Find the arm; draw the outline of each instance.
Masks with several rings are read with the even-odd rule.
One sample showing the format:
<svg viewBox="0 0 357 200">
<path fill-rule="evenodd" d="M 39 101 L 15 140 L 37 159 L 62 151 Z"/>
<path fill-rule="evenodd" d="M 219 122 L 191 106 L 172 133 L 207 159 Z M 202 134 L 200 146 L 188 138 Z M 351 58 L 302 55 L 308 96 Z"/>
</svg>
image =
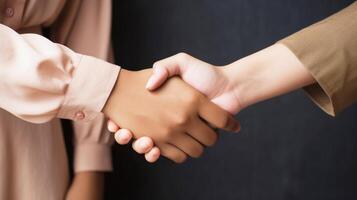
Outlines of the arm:
<svg viewBox="0 0 357 200">
<path fill-rule="evenodd" d="M 0 25 L 0 41 L 1 47 L 0 52 L 0 73 L 1 77 L 0 84 L 1 92 L 0 107 L 25 120 L 36 123 L 43 123 L 56 117 L 87 121 L 98 117 L 115 82 L 119 71 L 118 67 L 98 59 L 76 53 L 62 45 L 56 44 L 39 35 L 31 34 L 20 35 L 6 26 Z M 76 145 L 76 154 L 89 150 L 96 152 L 87 156 L 76 156 L 76 175 L 68 193 L 68 199 L 76 199 L 81 196 L 85 199 L 101 199 L 104 173 L 100 172 L 85 172 L 85 170 L 107 171 L 111 169 L 109 136 L 100 138 L 88 133 L 88 129 L 78 127 L 74 129 L 82 129 L 80 137 L 76 136 L 76 142 L 80 141 L 81 145 Z M 93 145 L 83 142 L 90 134 L 92 138 L 92 142 L 96 141 L 98 145 Z M 77 117 L 76 112 L 83 112 L 84 119 Z M 100 158 L 102 162 L 93 162 L 94 157 Z"/>
<path fill-rule="evenodd" d="M 205 63 L 185 54 L 180 54 L 158 62 L 154 64 L 154 73 L 147 86 L 150 90 L 156 89 L 170 76 L 179 75 L 188 83 L 205 94 L 222 107 L 231 112 L 236 113 L 241 109 L 254 103 L 280 95 L 302 87 L 306 90 L 316 103 L 328 113 L 333 115 L 357 100 L 357 55 L 357 3 L 357 1 L 345 9 L 326 19 L 286 38 L 274 45 L 221 68 L 216 68 L 212 65 Z"/>
<path fill-rule="evenodd" d="M 193 89 L 177 80 L 171 81 L 170 88 L 153 95 L 144 89 L 144 82 L 149 76 L 149 71 L 137 72 L 131 72 L 123 70 L 118 79 L 119 67 L 96 58 L 76 53 L 62 45 L 56 44 L 39 35 L 33 34 L 20 35 L 6 26 L 0 25 L 0 42 L 1 46 L 0 53 L 0 92 L 1 98 L 0 107 L 6 110 L 22 119 L 35 123 L 47 122 L 55 117 L 86 121 L 95 119 L 102 111 L 120 125 L 135 131 L 138 136 L 148 136 L 154 139 L 155 144 L 160 144 L 163 155 L 177 162 L 183 162 L 188 155 L 196 157 L 202 153 L 203 148 L 202 143 L 208 146 L 215 143 L 217 135 L 205 122 L 209 122 L 219 128 L 224 128 L 228 130 L 236 130 L 239 125 L 231 116 L 210 102 Z M 175 89 L 186 91 L 187 98 L 176 98 Z M 173 105 L 167 105 L 167 102 L 177 102 Z M 214 115 L 208 114 L 207 110 L 211 111 Z"/>
<path fill-rule="evenodd" d="M 55 117 L 64 118 L 75 120 L 82 120 L 76 113 L 81 112 L 84 114 L 84 120 L 90 120 L 96 117 L 101 111 L 107 99 L 119 73 L 119 68 L 116 66 L 98 59 L 76 53 L 62 45 L 56 44 L 39 35 L 33 34 L 25 34 L 21 35 L 4 25 L 0 25 L 0 88 L 0 107 L 22 119 L 35 123 L 42 123 L 50 120 Z M 101 66 L 99 71 L 97 65 Z"/>
<path fill-rule="evenodd" d="M 357 37 L 357 2 L 351 3 L 351 5 L 337 13 L 280 41 L 278 42 L 283 44 L 289 48 L 303 64 L 305 68 L 309 71 L 316 81 L 316 83 L 303 88 L 314 102 L 327 113 L 333 116 L 352 104 L 357 101 Z"/>
<path fill-rule="evenodd" d="M 155 90 L 168 78 L 178 74 L 184 80 L 192 86 L 208 96 L 213 102 L 232 113 L 236 113 L 250 105 L 303 87 L 311 98 L 327 113 L 333 115 L 357 101 L 357 37 L 357 2 L 353 2 L 349 7 L 330 17 L 282 40 L 277 44 L 239 60 L 227 66 L 219 68 L 182 53 L 172 57 L 154 63 L 154 72 L 147 84 L 148 90 Z M 139 152 L 143 147 L 134 149 Z M 121 133 L 117 131 L 118 139 Z"/>
<path fill-rule="evenodd" d="M 234 101 L 238 102 L 239 108 L 234 110 L 235 113 L 255 103 L 287 93 L 311 84 L 315 82 L 311 74 L 288 48 L 281 44 L 277 44 L 267 48 L 221 68 L 222 72 L 230 84 L 228 87 L 231 87 L 236 98 Z M 223 101 L 218 103 L 223 104 Z"/>
<path fill-rule="evenodd" d="M 102 0 L 100 1 L 88 1 L 81 3 L 78 1 L 66 1 L 62 13 L 50 27 L 52 40 L 65 45 L 73 50 L 82 54 L 93 56 L 100 59 L 114 63 L 110 46 L 111 15 L 111 0 Z M 94 174 L 103 176 L 104 172 L 112 171 L 112 157 L 111 153 L 112 137 L 105 129 L 105 120 L 104 115 L 99 115 L 89 122 L 76 121 L 72 121 L 74 134 L 73 133 L 74 151 L 73 169 L 76 176 L 83 174 Z M 101 187 L 93 187 L 89 194 L 95 192 L 101 194 L 103 191 Z M 80 184 L 86 185 L 85 181 L 77 182 L 74 178 L 76 188 L 81 188 Z M 97 70 L 102 70 L 103 65 L 96 65 Z M 87 34 L 94 31 L 97 34 Z M 91 182 L 97 179 L 90 179 Z M 97 184 L 102 185 L 99 181 Z"/>
<path fill-rule="evenodd" d="M 92 57 L 83 55 L 76 53 L 62 45 L 56 44 L 39 35 L 31 34 L 20 35 L 6 26 L 0 25 L 0 74 L 1 78 L 0 83 L 1 92 L 0 107 L 25 120 L 36 123 L 40 123 L 48 121 L 55 117 L 67 118 L 69 119 L 78 120 L 76 113 L 80 111 L 84 114 L 85 119 L 95 118 L 99 115 L 110 92 L 116 80 L 119 68 L 116 66 Z M 107 170 L 111 168 L 110 162 L 101 162 L 101 169 L 98 166 L 82 162 L 80 166 L 76 167 L 76 174 L 68 194 L 68 199 L 75 199 L 79 195 L 87 195 L 92 198 L 97 199 L 101 198 L 103 183 L 102 178 L 104 173 L 88 172 L 83 172 L 84 168 L 83 165 L 90 166 L 96 169 Z M 110 152 L 110 146 L 106 144 L 104 149 L 108 149 L 106 153 Z M 85 200 L 90 198 L 83 197 Z"/>
<path fill-rule="evenodd" d="M 147 84 L 148 89 L 153 90 L 169 77 L 179 74 L 183 80 L 209 97 L 215 103 L 234 115 L 244 108 L 255 103 L 280 95 L 313 83 L 314 80 L 308 70 L 305 69 L 302 64 L 290 50 L 283 45 L 277 44 L 246 57 L 226 66 L 221 67 L 217 67 L 199 60 L 183 53 L 176 55 L 155 63 L 154 68 L 155 72 Z"/>
</svg>

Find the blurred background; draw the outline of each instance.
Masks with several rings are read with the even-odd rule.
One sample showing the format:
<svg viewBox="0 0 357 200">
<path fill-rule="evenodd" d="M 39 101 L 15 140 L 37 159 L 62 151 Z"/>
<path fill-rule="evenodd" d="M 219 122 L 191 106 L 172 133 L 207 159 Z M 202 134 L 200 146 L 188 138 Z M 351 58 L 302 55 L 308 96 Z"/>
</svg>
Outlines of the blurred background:
<svg viewBox="0 0 357 200">
<path fill-rule="evenodd" d="M 148 164 L 143 157 L 134 153 L 130 146 L 114 146 L 113 151 L 115 171 L 107 176 L 106 191 L 106 199 L 135 200 L 284 200 L 302 199 L 307 200 L 342 200 L 357 199 L 357 107 L 353 106 L 335 118 L 330 117 L 312 103 L 302 90 L 252 106 L 235 116 L 242 122 L 242 131 L 238 134 L 221 132 L 219 143 L 206 151 L 202 158 L 191 160 L 178 166 L 163 158 L 156 164 Z M 117 0 L 113 2 L 113 27 L 112 36 L 117 64 L 131 70 L 137 70 L 150 67 L 155 61 L 180 52 L 185 52 L 216 65 L 225 65 L 270 45 L 296 31 L 322 19 L 354 2 L 350 0 L 276 0 L 270 1 L 260 0 Z"/>
</svg>

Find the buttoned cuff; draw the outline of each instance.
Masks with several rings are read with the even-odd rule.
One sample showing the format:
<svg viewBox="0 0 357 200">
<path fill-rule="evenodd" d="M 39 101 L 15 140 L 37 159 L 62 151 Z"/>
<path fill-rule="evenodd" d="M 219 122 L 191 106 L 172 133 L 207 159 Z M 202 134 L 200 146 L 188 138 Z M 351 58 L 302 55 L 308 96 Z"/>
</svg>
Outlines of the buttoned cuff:
<svg viewBox="0 0 357 200">
<path fill-rule="evenodd" d="M 57 117 L 67 119 L 88 121 L 94 119 L 102 110 L 115 84 L 119 73 L 120 67 L 90 56 L 81 55 L 81 59 L 78 66 L 75 68 L 72 80 L 68 87 L 63 103 L 58 113 Z"/>
<path fill-rule="evenodd" d="M 74 170 L 77 174 L 77 172 L 88 171 L 112 171 L 113 168 L 112 165 L 111 149 L 111 145 L 106 144 L 92 143 L 83 143 L 76 146 L 75 145 L 74 154 Z"/>
</svg>

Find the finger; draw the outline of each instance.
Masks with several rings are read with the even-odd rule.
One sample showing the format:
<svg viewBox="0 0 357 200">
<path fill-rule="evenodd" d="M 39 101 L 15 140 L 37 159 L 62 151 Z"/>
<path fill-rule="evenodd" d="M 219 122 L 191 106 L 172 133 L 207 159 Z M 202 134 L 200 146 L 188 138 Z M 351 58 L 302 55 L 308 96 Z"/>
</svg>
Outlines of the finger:
<svg viewBox="0 0 357 200">
<path fill-rule="evenodd" d="M 129 130 L 125 129 L 119 129 L 114 135 L 114 137 L 117 143 L 123 145 L 128 144 L 132 138 L 133 136 L 133 135 Z"/>
<path fill-rule="evenodd" d="M 177 163 L 182 163 L 187 159 L 187 155 L 182 151 L 173 145 L 169 144 L 162 144 L 158 146 L 161 152 L 161 155 Z"/>
<path fill-rule="evenodd" d="M 162 85 L 168 78 L 169 75 L 167 69 L 163 67 L 156 67 L 158 68 L 154 68 L 153 73 L 148 80 L 147 84 L 146 85 L 146 89 L 151 90 L 151 91 L 156 89 Z"/>
<path fill-rule="evenodd" d="M 133 142 L 132 146 L 135 151 L 140 154 L 143 154 L 148 152 L 153 148 L 154 144 L 151 138 L 145 136 L 143 137 L 142 137 Z"/>
<path fill-rule="evenodd" d="M 224 130 L 229 131 L 238 132 L 240 129 L 240 123 L 232 117 L 233 116 L 226 111 L 222 109 L 215 104 L 208 100 L 208 99 L 204 98 L 199 108 L 199 113 L 200 117 L 217 128 L 224 129 Z"/>
<path fill-rule="evenodd" d="M 119 126 L 116 125 L 113 121 L 109 119 L 107 123 L 107 127 L 108 131 L 113 133 L 118 131 L 119 130 Z"/>
<path fill-rule="evenodd" d="M 149 90 L 154 90 L 158 88 L 160 86 L 170 77 L 177 75 L 182 75 L 182 74 L 185 70 L 187 66 L 185 61 L 194 58 L 184 53 L 180 53 L 175 55 L 156 62 L 153 66 L 153 74 L 149 79 L 147 83 L 146 88 Z"/>
<path fill-rule="evenodd" d="M 153 163 L 157 161 L 159 159 L 160 155 L 160 149 L 157 147 L 153 147 L 150 151 L 145 154 L 145 158 L 148 162 Z"/>
<path fill-rule="evenodd" d="M 173 138 L 172 139 L 171 143 L 184 152 L 188 155 L 192 157 L 197 158 L 201 156 L 203 152 L 204 148 L 201 144 L 188 134 L 181 134 L 177 135 Z"/>
<path fill-rule="evenodd" d="M 196 118 L 189 127 L 189 128 L 187 131 L 189 135 L 190 135 L 202 144 L 206 146 L 211 146 L 216 143 L 218 137 L 217 133 L 204 122 L 201 119 L 197 118 Z"/>
</svg>

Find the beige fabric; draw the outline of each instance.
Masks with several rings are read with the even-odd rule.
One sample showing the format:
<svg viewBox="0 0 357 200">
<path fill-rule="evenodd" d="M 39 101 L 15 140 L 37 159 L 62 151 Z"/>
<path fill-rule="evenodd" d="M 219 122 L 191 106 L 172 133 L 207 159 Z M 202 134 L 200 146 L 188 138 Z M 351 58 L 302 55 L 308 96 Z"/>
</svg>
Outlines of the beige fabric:
<svg viewBox="0 0 357 200">
<path fill-rule="evenodd" d="M 1 13 L 7 8 L 14 8 L 13 16 L 3 15 L 0 27 L 0 98 L 0 176 L 0 199 L 32 199 L 41 200 L 64 199 L 68 185 L 68 179 L 67 158 L 59 118 L 65 118 L 75 120 L 75 171 L 91 170 L 106 171 L 111 170 L 111 163 L 110 146 L 112 142 L 109 134 L 104 131 L 105 120 L 100 112 L 104 105 L 115 83 L 119 71 L 119 67 L 99 59 L 108 59 L 110 51 L 111 0 L 73 0 L 69 1 L 61 0 L 10 0 L 5 3 Z M 40 35 L 44 27 L 49 28 L 52 42 Z"/>
<path fill-rule="evenodd" d="M 357 101 L 357 2 L 355 2 L 348 7 L 326 19 L 302 30 L 278 42 L 284 44 L 293 51 L 317 81 L 317 83 L 304 88 L 309 95 L 324 111 L 333 116 L 347 107 Z"/>
</svg>

